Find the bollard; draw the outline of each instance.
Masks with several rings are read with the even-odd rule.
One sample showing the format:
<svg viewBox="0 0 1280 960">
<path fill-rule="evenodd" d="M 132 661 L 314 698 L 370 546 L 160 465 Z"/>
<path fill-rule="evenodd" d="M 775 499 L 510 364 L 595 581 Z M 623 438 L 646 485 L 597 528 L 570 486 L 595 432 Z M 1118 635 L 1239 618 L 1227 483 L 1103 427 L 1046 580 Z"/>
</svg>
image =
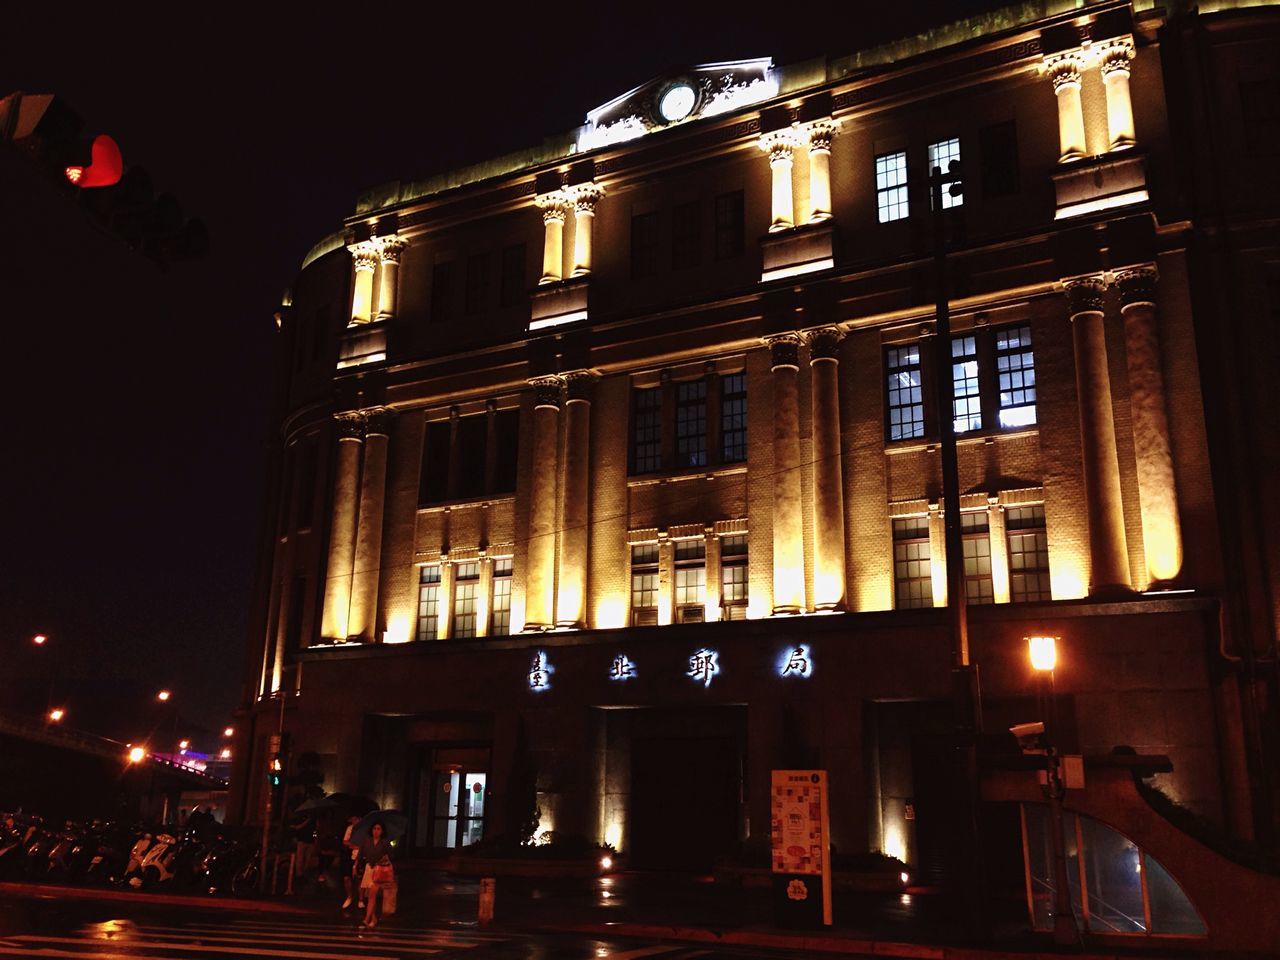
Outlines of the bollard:
<svg viewBox="0 0 1280 960">
<path fill-rule="evenodd" d="M 478 924 L 485 925 L 492 922 L 494 914 L 494 904 L 496 880 L 491 877 L 484 877 L 480 881 L 478 915 Z"/>
</svg>

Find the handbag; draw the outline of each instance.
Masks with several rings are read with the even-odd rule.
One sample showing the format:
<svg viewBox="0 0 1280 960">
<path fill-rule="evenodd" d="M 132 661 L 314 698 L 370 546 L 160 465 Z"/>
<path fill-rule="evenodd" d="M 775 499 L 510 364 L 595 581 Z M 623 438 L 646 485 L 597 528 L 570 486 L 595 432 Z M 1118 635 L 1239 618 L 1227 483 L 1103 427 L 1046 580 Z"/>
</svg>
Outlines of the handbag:
<svg viewBox="0 0 1280 960">
<path fill-rule="evenodd" d="M 382 885 L 394 883 L 394 868 L 390 865 L 376 865 L 372 867 L 372 875 L 371 880 L 374 885 Z"/>
</svg>

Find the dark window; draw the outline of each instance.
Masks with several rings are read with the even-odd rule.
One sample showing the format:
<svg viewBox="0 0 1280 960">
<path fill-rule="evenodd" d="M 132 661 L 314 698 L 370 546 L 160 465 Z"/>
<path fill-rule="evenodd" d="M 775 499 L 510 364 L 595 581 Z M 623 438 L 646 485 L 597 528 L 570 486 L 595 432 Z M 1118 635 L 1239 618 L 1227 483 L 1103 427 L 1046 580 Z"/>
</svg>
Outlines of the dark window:
<svg viewBox="0 0 1280 960">
<path fill-rule="evenodd" d="M 678 467 L 705 466 L 707 462 L 706 437 L 706 380 L 680 382 L 676 386 L 676 461 Z"/>
<path fill-rule="evenodd" d="M 661 431 L 662 388 L 633 389 L 632 469 L 634 473 L 654 472 L 661 469 L 661 450 L 662 444 Z"/>
<path fill-rule="evenodd" d="M 315 323 L 316 328 L 311 343 L 311 362 L 317 362 L 323 358 L 330 336 L 336 325 L 335 318 L 337 311 L 337 306 L 331 303 L 321 308 L 316 314 Z"/>
<path fill-rule="evenodd" d="M 899 347 L 891 347 L 886 350 L 889 419 L 888 436 L 891 441 L 924 436 L 924 414 L 920 349 L 917 344 Z"/>
<path fill-rule="evenodd" d="M 458 422 L 458 440 L 456 453 L 458 457 L 457 474 L 458 489 L 453 493 L 453 498 L 472 498 L 482 496 L 485 492 L 484 487 L 486 452 L 487 414 L 480 414 L 460 418 Z"/>
<path fill-rule="evenodd" d="M 933 606 L 931 559 L 928 519 L 923 517 L 893 519 L 895 595 L 897 609 L 928 607 Z"/>
<path fill-rule="evenodd" d="M 468 256 L 466 267 L 466 282 L 464 308 L 466 315 L 474 315 L 483 313 L 489 308 L 490 256 L 487 252 Z"/>
<path fill-rule="evenodd" d="M 311 528 L 314 518 L 315 499 L 318 470 L 319 445 L 313 441 L 306 441 L 301 446 L 298 484 L 298 496 L 296 526 L 300 530 Z"/>
<path fill-rule="evenodd" d="M 745 372 L 722 376 L 721 381 L 721 412 L 722 463 L 739 463 L 747 460 L 747 388 Z"/>
<path fill-rule="evenodd" d="M 495 473 L 493 481 L 494 493 L 513 493 L 516 488 L 519 445 L 519 409 L 504 409 L 496 412 L 494 424 L 496 432 L 496 454 Z"/>
<path fill-rule="evenodd" d="M 1008 541 L 1008 552 L 1011 602 L 1052 600 L 1044 505 L 1009 507 L 1006 512 L 1006 529 Z"/>
<path fill-rule="evenodd" d="M 455 499 L 470 499 L 493 493 L 510 493 L 515 491 L 518 455 L 519 410 L 506 409 L 491 415 L 483 413 L 460 417 L 455 428 L 448 420 L 428 423 L 424 441 L 419 504 L 426 504 Z M 494 471 L 491 489 L 485 489 L 490 439 L 494 442 Z M 457 430 L 456 443 L 451 435 L 453 428 Z M 491 424 L 495 436 L 488 437 Z M 455 489 L 450 489 L 451 477 Z M 456 455 L 456 464 L 450 461 Z"/>
<path fill-rule="evenodd" d="M 982 511 L 962 512 L 962 545 L 966 598 L 969 604 L 987 604 L 995 602 L 991 566 L 991 551 L 988 512 Z"/>
<path fill-rule="evenodd" d="M 292 325 L 294 338 L 294 372 L 301 371 L 308 353 L 308 337 L 313 335 L 311 328 L 315 322 L 315 318 L 309 323 L 304 321 L 300 314 L 295 313 Z"/>
<path fill-rule="evenodd" d="M 742 190 L 717 196 L 715 203 L 715 255 L 717 261 L 735 258 L 742 255 L 744 246 L 744 203 Z"/>
<path fill-rule="evenodd" d="M 654 276 L 658 271 L 658 214 L 654 213 L 634 215 L 631 222 L 631 275 L 634 280 Z"/>
<path fill-rule="evenodd" d="M 1280 152 L 1280 78 L 1272 78 L 1242 82 L 1239 86 L 1245 147 L 1250 154 L 1269 154 Z"/>
<path fill-rule="evenodd" d="M 1037 420 L 1036 409 L 1036 387 L 1034 357 L 1031 347 L 1031 331 L 1029 325 L 996 330 L 995 341 L 999 397 L 999 420 L 1001 428 L 1015 428 L 1035 424 Z"/>
<path fill-rule="evenodd" d="M 982 192 L 984 197 L 993 197 L 1013 195 L 1019 192 L 1019 175 L 1016 124 L 1013 120 L 982 128 L 979 135 Z"/>
<path fill-rule="evenodd" d="M 448 496 L 448 480 L 451 424 L 447 421 L 435 421 L 427 425 L 423 449 L 423 457 L 420 478 L 419 504 L 424 504 L 444 501 Z"/>
<path fill-rule="evenodd" d="M 524 302 L 527 295 L 525 272 L 526 268 L 526 246 L 522 243 L 504 247 L 502 254 L 502 269 L 500 303 L 503 308 L 516 306 Z"/>
<path fill-rule="evenodd" d="M 294 578 L 290 595 L 286 639 L 286 649 L 291 652 L 298 651 L 302 646 L 303 619 L 306 602 L 307 579 L 303 576 Z"/>
<path fill-rule="evenodd" d="M 675 206 L 672 213 L 672 269 L 695 268 L 699 264 L 700 244 L 700 205 L 697 200 Z"/>
<path fill-rule="evenodd" d="M 430 318 L 432 322 L 443 322 L 452 318 L 453 302 L 453 265 L 451 261 L 435 263 L 432 273 L 431 308 Z"/>
</svg>

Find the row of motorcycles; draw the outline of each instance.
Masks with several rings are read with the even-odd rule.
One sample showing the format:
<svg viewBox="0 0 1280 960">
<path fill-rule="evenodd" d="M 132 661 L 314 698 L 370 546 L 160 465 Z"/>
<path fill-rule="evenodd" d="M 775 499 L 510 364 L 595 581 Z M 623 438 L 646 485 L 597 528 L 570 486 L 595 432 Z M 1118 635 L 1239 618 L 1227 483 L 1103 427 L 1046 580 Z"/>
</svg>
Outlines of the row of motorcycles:
<svg viewBox="0 0 1280 960">
<path fill-rule="evenodd" d="M 0 813 L 0 880 L 38 880 L 196 893 L 244 895 L 257 891 L 260 846 L 237 838 L 214 822 L 193 828 L 133 826 L 98 820 L 83 824 L 70 821 L 52 827 L 37 816 Z"/>
</svg>

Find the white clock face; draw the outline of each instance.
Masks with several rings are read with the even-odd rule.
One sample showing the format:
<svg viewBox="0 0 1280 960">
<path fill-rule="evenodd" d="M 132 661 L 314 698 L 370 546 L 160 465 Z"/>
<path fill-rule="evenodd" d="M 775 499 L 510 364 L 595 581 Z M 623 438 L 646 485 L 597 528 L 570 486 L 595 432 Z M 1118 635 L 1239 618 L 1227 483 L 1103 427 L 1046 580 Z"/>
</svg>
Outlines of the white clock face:
<svg viewBox="0 0 1280 960">
<path fill-rule="evenodd" d="M 695 102 L 695 93 L 689 85 L 681 84 L 671 88 L 663 94 L 659 106 L 660 113 L 666 121 L 673 122 L 684 119 L 692 112 Z"/>
</svg>

